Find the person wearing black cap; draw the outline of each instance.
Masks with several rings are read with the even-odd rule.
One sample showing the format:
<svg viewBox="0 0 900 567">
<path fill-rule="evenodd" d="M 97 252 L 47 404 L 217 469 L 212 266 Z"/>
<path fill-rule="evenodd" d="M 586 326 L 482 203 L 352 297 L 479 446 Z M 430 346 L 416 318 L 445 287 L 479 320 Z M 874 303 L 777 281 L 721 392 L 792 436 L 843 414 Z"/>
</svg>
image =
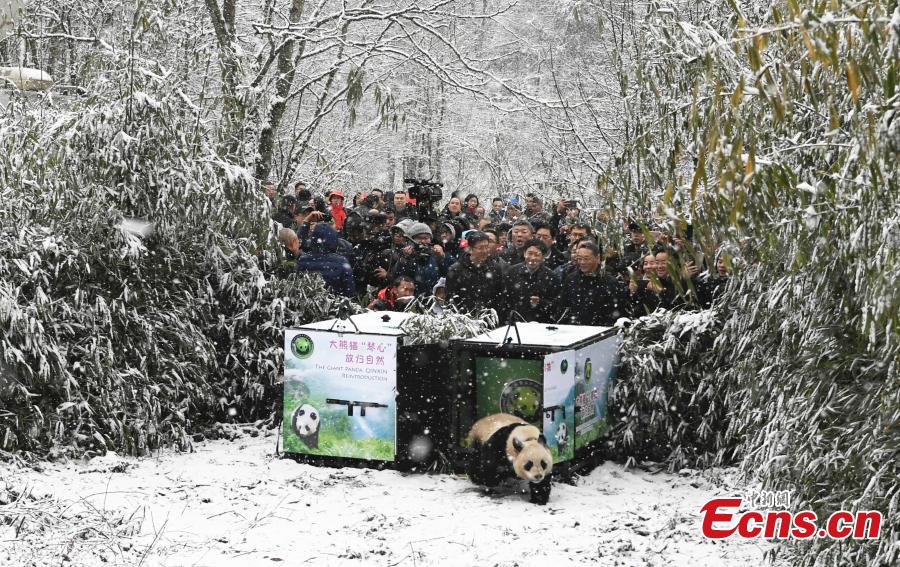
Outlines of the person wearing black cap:
<svg viewBox="0 0 900 567">
<path fill-rule="evenodd" d="M 646 243 L 646 238 L 640 224 L 633 219 L 629 219 L 628 227 L 630 238 L 624 245 L 624 251 L 621 260 L 621 264 L 625 267 L 630 266 L 641 260 L 649 254 L 649 249 Z"/>
<path fill-rule="evenodd" d="M 485 233 L 478 231 L 467 233 L 468 253 L 461 255 L 459 261 L 448 269 L 446 293 L 449 301 L 463 312 L 473 312 L 481 309 L 494 308 L 501 316 L 506 313 L 505 272 L 502 262 L 493 252 L 494 247 Z"/>
</svg>

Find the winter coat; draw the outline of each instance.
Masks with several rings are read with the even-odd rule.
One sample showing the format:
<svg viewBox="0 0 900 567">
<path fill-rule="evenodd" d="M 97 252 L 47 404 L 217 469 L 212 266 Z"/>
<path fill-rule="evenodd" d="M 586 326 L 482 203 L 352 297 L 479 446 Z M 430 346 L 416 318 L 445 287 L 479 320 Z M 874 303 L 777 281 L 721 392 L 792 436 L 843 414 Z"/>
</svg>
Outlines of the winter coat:
<svg viewBox="0 0 900 567">
<path fill-rule="evenodd" d="M 516 249 L 512 243 L 509 243 L 500 256 L 505 262 L 511 266 L 515 266 L 524 262 L 524 249 Z"/>
<path fill-rule="evenodd" d="M 294 220 L 294 216 L 289 210 L 285 209 L 281 209 L 272 216 L 273 220 L 281 225 L 282 227 L 287 228 L 294 229 L 296 225 Z"/>
<path fill-rule="evenodd" d="M 526 211 L 525 214 L 529 221 L 533 223 L 536 222 L 546 223 L 549 227 L 552 217 L 550 213 L 542 210 L 541 212 L 533 213 Z"/>
<path fill-rule="evenodd" d="M 276 277 L 282 279 L 297 271 L 297 263 L 298 257 L 294 256 L 290 251 L 284 250 L 281 261 L 279 263 L 276 269 Z"/>
<path fill-rule="evenodd" d="M 660 303 L 660 296 L 647 289 L 648 280 L 642 279 L 636 282 L 637 286 L 637 290 L 634 294 L 630 294 L 631 312 L 634 317 L 640 317 L 649 314 L 656 310 Z"/>
<path fill-rule="evenodd" d="M 724 277 L 716 275 L 717 276 L 711 276 L 695 284 L 696 295 L 700 306 L 704 308 L 710 308 L 713 302 L 723 293 L 727 286 L 729 281 L 729 276 Z"/>
<path fill-rule="evenodd" d="M 523 263 L 510 267 L 506 276 L 506 296 L 508 310 L 510 314 L 514 311 L 523 317 L 525 321 L 533 321 L 545 323 L 555 322 L 554 314 L 560 281 L 556 275 L 544 265 L 533 271 Z M 533 307 L 530 300 L 531 296 L 536 296 L 540 299 L 538 305 Z"/>
<path fill-rule="evenodd" d="M 562 283 L 566 278 L 575 273 L 578 269 L 577 265 L 573 264 L 568 257 L 563 256 L 564 260 L 561 264 L 554 269 L 554 272 Z"/>
<path fill-rule="evenodd" d="M 626 269 L 640 260 L 642 262 L 644 257 L 650 254 L 648 246 L 644 243 L 636 246 L 630 241 L 624 245 L 624 251 L 621 257 L 622 268 Z M 637 266 L 640 267 L 640 262 Z"/>
<path fill-rule="evenodd" d="M 569 261 L 557 250 L 555 246 L 550 248 L 548 255 L 544 259 L 544 266 L 553 271 Z"/>
<path fill-rule="evenodd" d="M 460 227 L 463 231 L 471 229 L 473 226 L 473 219 L 466 214 L 461 212 L 455 215 L 453 214 L 445 207 L 441 212 L 438 218 L 439 225 L 443 225 L 445 223 L 454 223 Z"/>
<path fill-rule="evenodd" d="M 334 219 L 335 227 L 339 230 L 343 230 L 344 223 L 347 217 L 347 211 L 344 209 L 343 204 L 335 204 L 330 207 L 329 211 Z"/>
<path fill-rule="evenodd" d="M 627 287 L 605 271 L 600 265 L 593 274 L 587 275 L 580 270 L 573 272 L 565 278 L 562 284 L 556 313 L 564 318 L 560 321 L 565 324 L 603 326 L 612 326 L 618 318 L 630 316 L 630 300 Z"/>
<path fill-rule="evenodd" d="M 354 276 L 354 281 L 357 291 L 364 292 L 370 281 L 374 278 L 369 270 L 369 262 L 371 257 L 378 252 L 382 243 L 375 239 L 366 239 L 351 245 L 351 251 L 343 255 L 349 260 Z M 386 267 L 389 269 L 390 264 Z"/>
<path fill-rule="evenodd" d="M 506 219 L 506 211 L 502 209 L 498 211 L 491 210 L 488 215 L 488 217 L 493 225 L 499 224 Z"/>
<path fill-rule="evenodd" d="M 418 213 L 415 206 L 407 204 L 403 209 L 399 211 L 392 205 L 385 207 L 385 211 L 393 212 L 395 217 L 395 224 L 406 218 L 413 220 L 418 220 Z"/>
<path fill-rule="evenodd" d="M 326 224 L 317 224 L 310 236 L 310 253 L 300 257 L 297 262 L 297 271 L 319 273 L 325 281 L 327 287 L 336 293 L 349 297 L 353 297 L 356 291 L 351 267 L 346 258 L 336 253 L 338 245 L 338 236 L 336 231 Z"/>
<path fill-rule="evenodd" d="M 449 300 L 463 311 L 470 312 L 480 309 L 493 308 L 500 314 L 506 313 L 505 300 L 505 267 L 502 261 L 496 256 L 491 256 L 481 265 L 473 264 L 468 253 L 464 253 L 454 265 L 448 270 L 446 294 Z"/>
<path fill-rule="evenodd" d="M 408 255 L 401 252 L 398 256 L 398 259 L 390 271 L 390 280 L 402 275 L 409 277 L 415 282 L 415 290 L 416 296 L 425 296 L 430 295 L 433 288 L 440 278 L 447 274 L 442 260 L 430 252 L 426 254 L 415 252 Z"/>
</svg>

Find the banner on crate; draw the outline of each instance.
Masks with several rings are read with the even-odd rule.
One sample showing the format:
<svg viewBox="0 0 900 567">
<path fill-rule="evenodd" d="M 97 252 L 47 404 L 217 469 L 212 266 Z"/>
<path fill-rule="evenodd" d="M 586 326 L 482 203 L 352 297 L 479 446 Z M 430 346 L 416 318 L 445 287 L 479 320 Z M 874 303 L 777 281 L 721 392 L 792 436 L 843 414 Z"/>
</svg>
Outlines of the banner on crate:
<svg viewBox="0 0 900 567">
<path fill-rule="evenodd" d="M 544 355 L 543 387 L 543 431 L 555 463 L 574 458 L 575 438 L 575 386 L 574 369 L 576 357 L 574 349 Z"/>
<path fill-rule="evenodd" d="M 283 424 L 284 451 L 294 453 L 374 460 L 394 461 L 396 453 L 397 337 L 368 334 L 342 334 L 328 331 L 299 329 L 285 331 L 284 419 Z"/>
<path fill-rule="evenodd" d="M 607 427 L 606 412 L 606 405 L 609 387 L 617 372 L 617 353 L 621 338 L 617 335 L 576 350 L 574 365 L 575 395 L 575 449 L 579 449 L 599 439 L 605 432 Z"/>
</svg>

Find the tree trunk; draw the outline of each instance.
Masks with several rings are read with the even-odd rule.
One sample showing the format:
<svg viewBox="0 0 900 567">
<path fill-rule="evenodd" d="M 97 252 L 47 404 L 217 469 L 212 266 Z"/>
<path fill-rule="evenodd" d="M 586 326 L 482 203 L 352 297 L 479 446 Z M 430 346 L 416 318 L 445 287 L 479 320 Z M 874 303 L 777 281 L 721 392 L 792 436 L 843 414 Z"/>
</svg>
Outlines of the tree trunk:
<svg viewBox="0 0 900 567">
<path fill-rule="evenodd" d="M 232 154 L 238 150 L 238 134 L 242 128 L 245 114 L 244 105 L 238 94 L 238 86 L 240 78 L 240 64 L 234 51 L 235 33 L 235 21 L 236 0 L 224 0 L 223 6 L 220 10 L 216 0 L 204 0 L 211 19 L 219 48 L 222 72 L 223 117 L 225 121 L 224 135 L 227 151 Z"/>
<path fill-rule="evenodd" d="M 258 146 L 258 156 L 255 168 L 255 177 L 260 180 L 266 180 L 270 173 L 275 136 L 285 111 L 287 99 L 294 81 L 296 67 L 297 63 L 294 59 L 295 41 L 294 39 L 285 42 L 279 53 L 278 60 L 278 77 L 276 83 L 276 98 L 269 110 L 269 114 L 260 135 Z M 293 0 L 289 16 L 291 24 L 298 23 L 302 16 L 304 5 L 304 0 Z"/>
</svg>

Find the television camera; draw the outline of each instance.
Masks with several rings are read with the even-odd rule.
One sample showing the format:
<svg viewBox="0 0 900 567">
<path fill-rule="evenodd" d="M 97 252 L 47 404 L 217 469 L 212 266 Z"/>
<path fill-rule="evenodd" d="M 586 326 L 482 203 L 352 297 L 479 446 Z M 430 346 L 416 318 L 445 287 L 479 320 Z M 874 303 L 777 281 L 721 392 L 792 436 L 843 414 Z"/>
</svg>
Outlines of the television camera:
<svg viewBox="0 0 900 567">
<path fill-rule="evenodd" d="M 410 186 L 407 191 L 410 198 L 416 200 L 416 208 L 420 222 L 426 222 L 431 219 L 436 219 L 437 215 L 434 209 L 434 205 L 440 202 L 443 197 L 442 191 L 443 183 L 434 182 L 429 179 L 405 178 L 404 183 Z"/>
</svg>

